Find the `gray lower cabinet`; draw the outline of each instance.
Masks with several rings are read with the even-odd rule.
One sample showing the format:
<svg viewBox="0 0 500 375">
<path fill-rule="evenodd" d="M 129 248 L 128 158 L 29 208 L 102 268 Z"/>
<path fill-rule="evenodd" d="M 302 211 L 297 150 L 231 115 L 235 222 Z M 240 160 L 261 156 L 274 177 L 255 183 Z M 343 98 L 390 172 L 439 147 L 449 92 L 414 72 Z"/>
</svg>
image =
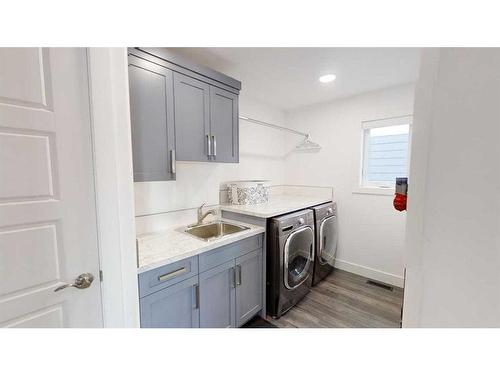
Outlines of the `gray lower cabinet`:
<svg viewBox="0 0 500 375">
<path fill-rule="evenodd" d="M 262 264 L 263 258 L 262 250 L 257 250 L 236 259 L 236 326 L 240 326 L 244 324 L 263 308 L 263 285 Z"/>
<path fill-rule="evenodd" d="M 205 272 L 201 273 L 199 277 L 200 289 L 200 328 L 227 328 L 236 326 L 235 283 L 234 276 L 235 264 L 234 260 L 225 263 Z"/>
<path fill-rule="evenodd" d="M 182 327 L 221 328 L 232 327 L 240 327 L 264 308 L 264 290 L 263 235 L 260 234 L 213 250 L 208 252 L 139 274 L 139 284 L 141 327 L 155 328 Z"/>
<path fill-rule="evenodd" d="M 263 261 L 262 248 L 237 258 L 200 274 L 200 327 L 211 328 L 239 327 L 244 324 L 261 310 L 263 306 Z"/>
<path fill-rule="evenodd" d="M 129 72 L 129 86 L 131 122 L 134 181 L 140 182 L 145 181 L 175 180 L 175 141 L 173 71 L 134 56 L 129 56 L 128 68 Z"/>
<path fill-rule="evenodd" d="M 198 277 L 195 276 L 149 295 L 140 299 L 140 309 L 141 327 L 146 328 L 194 328 L 199 327 L 199 302 Z"/>
</svg>

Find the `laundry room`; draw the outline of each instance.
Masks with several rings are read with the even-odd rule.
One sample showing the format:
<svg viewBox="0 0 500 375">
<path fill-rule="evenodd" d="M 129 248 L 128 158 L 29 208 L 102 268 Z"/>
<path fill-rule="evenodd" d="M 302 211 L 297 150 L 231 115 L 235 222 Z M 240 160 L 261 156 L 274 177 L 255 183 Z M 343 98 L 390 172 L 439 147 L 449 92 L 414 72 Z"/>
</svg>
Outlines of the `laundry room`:
<svg viewBox="0 0 500 375">
<path fill-rule="evenodd" d="M 303 327 L 307 328 L 364 327 L 400 327 L 403 301 L 404 265 L 405 211 L 394 207 L 396 178 L 408 178 L 409 148 L 415 86 L 418 75 L 421 50 L 414 48 L 134 48 L 128 50 L 128 70 L 129 78 L 141 327 Z M 174 303 L 183 293 L 196 295 L 195 307 Z M 165 79 L 172 95 L 159 85 Z M 150 287 L 152 279 L 166 280 Z"/>
<path fill-rule="evenodd" d="M 281 2 L 254 0 L 104 2 L 95 0 L 63 2 L 24 0 L 3 4 L 0 31 L 0 350 L 4 374 L 66 375 L 156 373 L 194 374 L 257 373 L 426 374 L 497 373 L 500 314 L 500 58 L 498 11 L 484 1 L 466 2 L 337 1 Z"/>
<path fill-rule="evenodd" d="M 495 260 L 496 221 L 495 193 L 496 154 L 495 111 L 497 49 L 446 49 L 383 47 L 165 47 L 71 48 L 0 48 L 0 113 L 5 124 L 0 137 L 1 250 L 0 323 L 1 327 L 257 328 L 384 328 L 474 326 L 495 325 Z M 458 201 L 480 225 L 473 226 L 468 219 L 456 214 Z M 471 257 L 470 244 L 482 243 L 483 255 Z M 471 137 L 467 124 L 483 127 Z M 464 170 L 472 178 L 463 180 Z"/>
</svg>

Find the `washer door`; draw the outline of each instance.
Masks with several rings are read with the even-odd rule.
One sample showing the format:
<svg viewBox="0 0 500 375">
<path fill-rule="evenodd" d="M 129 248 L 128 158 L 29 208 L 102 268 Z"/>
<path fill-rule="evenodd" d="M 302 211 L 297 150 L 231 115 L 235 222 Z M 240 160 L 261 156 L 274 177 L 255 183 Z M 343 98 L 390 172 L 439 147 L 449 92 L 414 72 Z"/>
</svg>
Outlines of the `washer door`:
<svg viewBox="0 0 500 375">
<path fill-rule="evenodd" d="M 310 227 L 304 227 L 290 234 L 285 243 L 284 252 L 284 284 L 287 289 L 294 289 L 304 282 L 310 274 L 313 257 L 314 233 Z"/>
<path fill-rule="evenodd" d="M 319 240 L 320 244 L 318 254 L 318 258 L 321 264 L 329 264 L 333 266 L 334 264 L 336 254 L 338 237 L 338 225 L 336 216 L 331 216 L 326 218 L 321 222 L 319 236 Z"/>
</svg>

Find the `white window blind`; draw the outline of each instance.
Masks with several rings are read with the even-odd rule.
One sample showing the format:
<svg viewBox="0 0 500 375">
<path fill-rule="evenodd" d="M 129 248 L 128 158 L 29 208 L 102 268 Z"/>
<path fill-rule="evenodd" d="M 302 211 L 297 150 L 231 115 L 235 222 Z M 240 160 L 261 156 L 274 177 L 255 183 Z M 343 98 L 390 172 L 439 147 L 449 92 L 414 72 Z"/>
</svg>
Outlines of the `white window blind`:
<svg viewBox="0 0 500 375">
<path fill-rule="evenodd" d="M 362 179 L 362 185 L 366 187 L 394 187 L 396 177 L 408 177 L 409 134 L 411 121 L 411 117 L 405 115 L 405 117 L 363 122 L 364 148 Z"/>
</svg>

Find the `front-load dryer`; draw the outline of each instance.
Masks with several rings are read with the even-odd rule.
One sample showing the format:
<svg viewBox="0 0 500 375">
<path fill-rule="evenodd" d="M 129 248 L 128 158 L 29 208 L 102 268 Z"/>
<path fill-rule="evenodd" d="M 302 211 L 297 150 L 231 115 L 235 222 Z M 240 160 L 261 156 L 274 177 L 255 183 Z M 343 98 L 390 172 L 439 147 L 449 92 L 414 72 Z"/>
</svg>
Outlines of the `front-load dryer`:
<svg viewBox="0 0 500 375">
<path fill-rule="evenodd" d="M 330 202 L 313 208 L 315 221 L 316 237 L 315 243 L 316 245 L 314 267 L 312 286 L 316 284 L 332 272 L 337 250 L 338 234 L 337 208 L 335 202 Z"/>
<path fill-rule="evenodd" d="M 278 318 L 292 307 L 308 293 L 312 285 L 312 280 L 314 257 L 314 244 L 315 240 L 314 229 L 314 216 L 312 210 L 304 210 L 270 219 L 267 254 L 267 310 L 269 315 Z"/>
</svg>

